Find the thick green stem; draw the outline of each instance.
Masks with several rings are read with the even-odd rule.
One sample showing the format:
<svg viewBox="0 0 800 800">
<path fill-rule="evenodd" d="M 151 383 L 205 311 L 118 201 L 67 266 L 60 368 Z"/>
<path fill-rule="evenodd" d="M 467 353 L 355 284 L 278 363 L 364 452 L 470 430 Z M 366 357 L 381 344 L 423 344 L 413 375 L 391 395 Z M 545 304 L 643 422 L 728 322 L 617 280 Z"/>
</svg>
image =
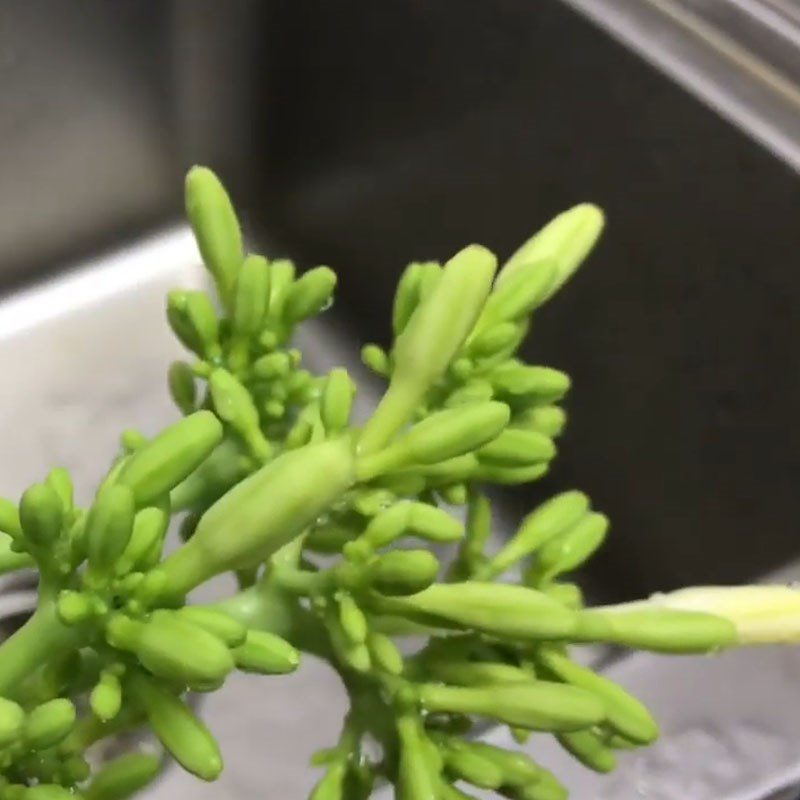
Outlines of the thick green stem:
<svg viewBox="0 0 800 800">
<path fill-rule="evenodd" d="M 358 450 L 360 455 L 365 456 L 375 453 L 383 448 L 411 418 L 414 411 L 424 396 L 428 384 L 410 380 L 399 381 L 395 379 L 390 386 L 373 414 L 364 427 L 358 441 Z"/>
<path fill-rule="evenodd" d="M 77 629 L 65 626 L 56 617 L 54 601 L 46 596 L 41 599 L 39 607 L 30 619 L 7 640 L 0 647 L 0 697 L 13 697 L 25 679 L 60 650 L 74 649 L 80 645 L 80 634 Z"/>
<path fill-rule="evenodd" d="M 331 571 L 314 572 L 281 566 L 271 570 L 270 577 L 273 583 L 291 594 L 309 596 L 333 587 L 334 576 Z"/>
<path fill-rule="evenodd" d="M 379 686 L 367 676 L 362 676 L 352 672 L 341 672 L 341 677 L 349 697 L 351 708 L 349 717 L 354 728 L 362 732 L 368 731 L 382 746 L 385 757 L 392 757 L 396 746 L 396 737 L 393 724 L 394 716 L 393 711 L 382 696 Z"/>
</svg>

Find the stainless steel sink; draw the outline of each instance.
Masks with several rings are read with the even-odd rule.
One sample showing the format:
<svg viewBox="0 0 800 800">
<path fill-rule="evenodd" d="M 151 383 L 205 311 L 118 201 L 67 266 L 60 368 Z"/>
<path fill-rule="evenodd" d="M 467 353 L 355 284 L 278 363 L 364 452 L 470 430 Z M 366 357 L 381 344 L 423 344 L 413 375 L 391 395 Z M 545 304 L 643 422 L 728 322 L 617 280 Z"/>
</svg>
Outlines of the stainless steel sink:
<svg viewBox="0 0 800 800">
<path fill-rule="evenodd" d="M 225 177 L 243 210 L 248 237 L 271 254 L 289 253 L 302 263 L 330 263 L 342 276 L 338 306 L 305 334 L 304 345 L 320 365 L 341 361 L 357 369 L 357 348 L 367 340 L 386 340 L 386 311 L 399 270 L 414 257 L 443 258 L 474 239 L 505 254 L 551 215 L 577 200 L 592 199 L 607 208 L 610 224 L 606 240 L 588 267 L 538 321 L 528 354 L 573 374 L 572 422 L 557 469 L 546 484 L 498 498 L 508 520 L 556 487 L 581 486 L 615 521 L 612 542 L 584 577 L 592 596 L 611 601 L 683 584 L 748 580 L 793 561 L 798 553 L 795 519 L 800 443 L 796 414 L 800 385 L 794 350 L 800 328 L 796 219 L 798 140 L 796 30 L 782 0 L 737 0 L 735 20 L 712 0 L 572 0 L 539 4 L 524 0 L 355 3 L 174 0 L 170 2 L 7 0 L 0 9 L 0 248 L 0 358 L 6 385 L 0 397 L 6 458 L 0 469 L 0 492 L 13 496 L 55 462 L 68 464 L 86 494 L 110 457 L 123 425 L 155 430 L 173 417 L 164 388 L 164 367 L 177 350 L 163 321 L 162 295 L 170 287 L 204 281 L 180 211 L 181 175 L 192 162 L 210 163 Z M 305 767 L 308 752 L 334 738 L 344 703 L 334 677 L 309 659 L 298 675 L 279 681 L 238 680 L 207 702 L 206 712 L 223 741 L 229 767 L 220 785 L 208 788 L 172 771 L 152 796 L 302 797 L 315 778 Z M 793 780 L 791 752 L 800 751 L 793 694 L 794 653 L 778 662 L 767 652 L 726 661 L 682 662 L 669 695 L 662 692 L 664 660 L 637 658 L 612 667 L 666 715 L 668 732 L 688 725 L 699 684 L 730 686 L 744 674 L 771 675 L 759 724 L 786 721 L 787 761 L 762 760 L 770 775 Z M 581 772 L 574 773 L 577 800 L 602 796 Z M 785 21 L 772 41 L 764 34 L 767 5 Z M 747 703 L 743 707 L 717 719 L 750 719 Z M 780 786 L 755 780 L 753 793 Z M 536 741 L 544 759 L 560 757 Z M 755 14 L 762 28 L 741 21 Z"/>
</svg>

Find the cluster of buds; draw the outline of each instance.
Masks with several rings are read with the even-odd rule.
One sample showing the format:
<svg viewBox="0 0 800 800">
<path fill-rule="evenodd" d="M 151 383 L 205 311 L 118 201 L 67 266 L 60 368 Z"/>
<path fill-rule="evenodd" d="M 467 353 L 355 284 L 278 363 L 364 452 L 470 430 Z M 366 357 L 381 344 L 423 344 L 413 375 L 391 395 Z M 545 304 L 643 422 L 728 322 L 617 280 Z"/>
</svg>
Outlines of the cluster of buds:
<svg viewBox="0 0 800 800">
<path fill-rule="evenodd" d="M 311 800 L 366 800 L 380 783 L 394 784 L 398 800 L 465 800 L 474 787 L 513 800 L 559 800 L 568 794 L 556 777 L 524 753 L 484 744 L 476 736 L 484 720 L 507 725 L 521 747 L 532 731 L 550 733 L 587 768 L 612 771 L 620 752 L 654 742 L 658 726 L 641 702 L 575 657 L 571 647 L 601 642 L 666 653 L 706 653 L 741 644 L 798 640 L 798 594 L 786 587 L 690 590 L 622 606 L 587 608 L 572 575 L 604 542 L 610 522 L 581 491 L 564 492 L 531 511 L 502 545 L 494 547 L 488 485 L 530 483 L 546 473 L 567 418 L 558 404 L 571 385 L 562 371 L 524 363 L 517 354 L 535 312 L 566 282 L 591 250 L 603 226 L 602 214 L 592 205 L 580 205 L 555 218 L 501 267 L 490 250 L 471 244 L 445 263 L 411 263 L 400 279 L 393 310 L 393 346 L 366 345 L 362 360 L 387 382 L 386 392 L 365 425 L 350 419 L 357 387 L 344 368 L 319 376 L 305 370 L 291 340 L 298 324 L 329 307 L 337 276 L 324 266 L 298 276 L 291 262 L 246 253 L 237 217 L 225 190 L 210 170 L 195 167 L 187 177 L 187 213 L 217 294 L 171 291 L 166 305 L 169 325 L 193 357 L 170 366 L 167 383 L 183 418 L 152 438 L 131 430 L 88 508 L 76 504 L 68 471 L 58 467 L 15 502 L 0 499 L 0 572 L 36 568 L 40 574 L 39 606 L 29 621 L 0 647 L 0 800 L 123 800 L 148 784 L 161 770 L 162 758 L 138 752 L 93 769 L 91 748 L 102 740 L 144 725 L 183 768 L 204 780 L 216 780 L 223 767 L 221 748 L 193 709 L 190 694 L 216 691 L 234 670 L 274 675 L 294 671 L 303 652 L 325 660 L 339 673 L 351 703 L 338 744 L 313 758 L 324 771 Z M 237 592 L 212 606 L 189 603 L 191 590 L 228 571 L 238 578 Z M 174 521 L 183 542 L 171 552 L 164 544 Z M 452 513 L 452 505 L 466 508 L 465 522 Z"/>
</svg>

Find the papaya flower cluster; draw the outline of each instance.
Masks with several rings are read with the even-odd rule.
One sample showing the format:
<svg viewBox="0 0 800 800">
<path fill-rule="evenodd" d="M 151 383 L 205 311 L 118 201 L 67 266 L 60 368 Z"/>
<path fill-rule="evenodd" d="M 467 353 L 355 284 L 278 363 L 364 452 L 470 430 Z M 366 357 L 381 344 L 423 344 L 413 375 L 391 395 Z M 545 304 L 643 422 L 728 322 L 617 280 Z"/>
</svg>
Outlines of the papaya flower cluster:
<svg viewBox="0 0 800 800">
<path fill-rule="evenodd" d="M 484 247 L 471 244 L 444 263 L 414 262 L 402 273 L 394 300 L 392 346 L 365 345 L 362 360 L 387 383 L 380 402 L 363 426 L 350 421 L 357 386 L 343 368 L 319 376 L 304 368 L 292 341 L 296 327 L 331 304 L 337 276 L 325 266 L 298 275 L 292 263 L 246 252 L 236 212 L 213 172 L 195 166 L 186 180 L 186 211 L 216 293 L 175 290 L 167 298 L 167 320 L 189 355 L 168 368 L 168 387 L 182 418 L 155 436 L 125 430 L 119 453 L 87 507 L 77 504 L 68 471 L 58 466 L 15 501 L 0 500 L 0 572 L 36 568 L 40 577 L 38 609 L 0 648 L 0 800 L 122 800 L 147 787 L 163 767 L 161 756 L 136 751 L 99 766 L 92 750 L 100 742 L 138 728 L 148 729 L 178 765 L 203 780 L 214 781 L 224 768 L 222 750 L 189 701 L 190 694 L 218 691 L 234 670 L 272 675 L 294 671 L 303 655 L 324 659 L 337 671 L 350 703 L 338 742 L 312 759 L 323 770 L 311 800 L 366 800 L 378 785 L 392 784 L 398 800 L 463 800 L 478 788 L 512 800 L 559 800 L 568 794 L 558 779 L 524 752 L 486 745 L 475 735 L 484 721 L 507 725 L 521 746 L 532 731 L 547 732 L 589 769 L 610 772 L 620 753 L 657 739 L 658 725 L 638 699 L 573 658 L 573 646 L 600 642 L 665 653 L 707 653 L 742 644 L 797 641 L 800 636 L 799 593 L 785 587 L 697 588 L 619 606 L 587 607 L 571 576 L 603 544 L 610 522 L 581 491 L 565 491 L 534 509 L 500 547 L 493 547 L 490 486 L 533 482 L 547 472 L 567 417 L 559 404 L 571 385 L 564 372 L 524 362 L 517 354 L 534 314 L 576 272 L 602 231 L 603 214 L 590 204 L 578 206 L 553 219 L 503 265 Z M 212 605 L 190 603 L 191 591 L 223 572 L 236 576 L 236 592 Z M 164 540 L 174 527 L 183 541 L 167 553 Z"/>
</svg>

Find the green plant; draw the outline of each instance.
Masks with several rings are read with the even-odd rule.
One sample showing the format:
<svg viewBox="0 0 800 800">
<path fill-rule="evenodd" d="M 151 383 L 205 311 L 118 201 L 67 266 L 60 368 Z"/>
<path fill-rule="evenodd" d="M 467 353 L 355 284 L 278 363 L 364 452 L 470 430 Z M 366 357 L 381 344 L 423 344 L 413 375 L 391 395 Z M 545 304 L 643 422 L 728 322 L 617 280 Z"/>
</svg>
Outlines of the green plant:
<svg viewBox="0 0 800 800">
<path fill-rule="evenodd" d="M 169 389 L 184 418 L 152 438 L 131 430 L 88 509 L 76 506 L 67 470 L 56 468 L 15 502 L 0 501 L 0 570 L 36 568 L 40 574 L 39 607 L 27 623 L 0 647 L 0 799 L 5 800 L 119 800 L 146 786 L 159 771 L 160 758 L 134 753 L 93 772 L 85 756 L 96 741 L 146 725 L 181 766 L 204 780 L 215 780 L 224 766 L 217 742 L 185 701 L 186 692 L 214 692 L 234 669 L 273 675 L 293 671 L 302 652 L 327 660 L 338 672 L 351 703 L 337 745 L 313 758 L 324 770 L 313 800 L 367 799 L 377 780 L 394 784 L 400 800 L 459 800 L 475 785 L 518 800 L 553 800 L 567 795 L 556 778 L 523 754 L 488 746 L 469 736 L 479 718 L 508 725 L 520 743 L 533 731 L 547 731 L 589 768 L 612 770 L 618 750 L 647 745 L 659 735 L 656 723 L 636 698 L 570 658 L 570 645 L 598 641 L 673 653 L 709 652 L 740 644 L 796 639 L 797 594 L 783 587 L 689 590 L 623 606 L 585 609 L 579 588 L 566 578 L 604 542 L 609 522 L 580 491 L 565 492 L 535 509 L 500 548 L 491 553 L 492 513 L 485 486 L 531 482 L 546 473 L 566 417 L 557 404 L 569 388 L 568 376 L 551 368 L 526 365 L 515 356 L 533 313 L 563 285 L 587 255 L 603 228 L 602 214 L 589 204 L 556 217 L 498 271 L 494 255 L 478 245 L 467 247 L 445 264 L 415 262 L 402 273 L 393 310 L 394 343 L 389 351 L 368 344 L 362 359 L 389 384 L 378 407 L 362 427 L 350 422 L 356 386 L 342 368 L 318 377 L 306 370 L 291 343 L 295 327 L 330 305 L 337 277 L 325 266 L 296 277 L 293 263 L 245 253 L 236 216 L 225 191 L 210 171 L 195 167 L 187 177 L 187 212 L 220 302 L 199 291 L 173 291 L 167 298 L 167 321 L 192 358 L 169 367 Z M 236 574 L 238 592 L 214 605 L 186 605 L 189 592 L 224 571 Z M 184 544 L 164 556 L 164 538 L 175 519 Z M 420 636 L 422 644 L 401 654 L 399 639 Z M 377 756 L 362 749 L 367 739 L 380 745 Z M 465 524 L 446 508 L 465 507 Z"/>
</svg>

